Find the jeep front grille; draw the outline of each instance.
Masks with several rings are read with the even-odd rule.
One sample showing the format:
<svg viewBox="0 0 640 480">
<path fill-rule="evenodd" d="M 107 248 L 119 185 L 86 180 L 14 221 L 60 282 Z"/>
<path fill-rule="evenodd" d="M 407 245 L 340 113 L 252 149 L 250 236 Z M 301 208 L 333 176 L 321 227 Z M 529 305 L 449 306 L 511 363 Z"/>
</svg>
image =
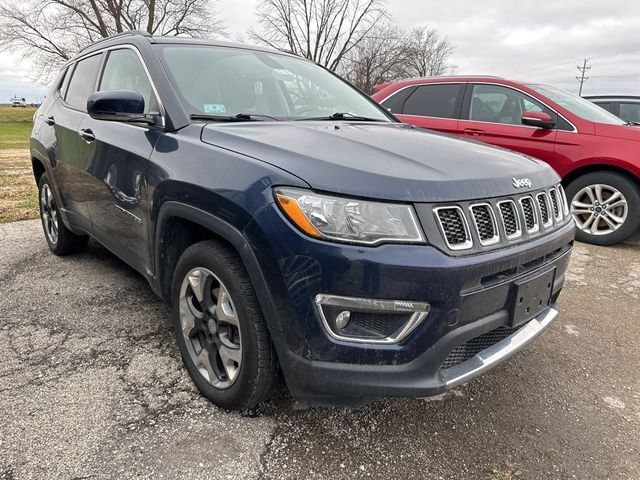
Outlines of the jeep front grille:
<svg viewBox="0 0 640 480">
<path fill-rule="evenodd" d="M 497 203 L 500 210 L 500 216 L 504 227 L 505 233 L 508 239 L 517 238 L 521 236 L 522 232 L 515 202 L 512 200 L 506 200 Z"/>
<path fill-rule="evenodd" d="M 520 199 L 520 202 L 523 210 L 525 221 L 525 225 L 528 233 L 533 233 L 537 231 L 539 227 L 538 220 L 535 209 L 532 197 L 527 196 Z"/>
<path fill-rule="evenodd" d="M 469 248 L 473 245 L 468 225 L 462 209 L 456 206 L 435 209 L 440 227 L 449 248 L 453 250 L 457 250 Z"/>
<path fill-rule="evenodd" d="M 478 233 L 478 236 L 481 244 L 488 245 L 495 243 L 499 240 L 496 221 L 495 222 L 494 214 L 489 204 L 484 203 L 480 204 L 471 205 L 470 209 L 472 213 L 473 222 Z"/>
<path fill-rule="evenodd" d="M 549 195 L 550 197 L 553 210 L 554 218 L 557 220 L 562 218 L 561 207 L 559 201 L 559 195 L 556 189 L 554 188 L 549 190 Z"/>
<path fill-rule="evenodd" d="M 536 195 L 536 196 L 540 210 L 541 217 L 543 226 L 549 225 L 552 221 L 551 216 L 549 210 L 548 198 L 546 192 L 542 192 Z"/>
<path fill-rule="evenodd" d="M 433 243 L 458 254 L 470 253 L 508 246 L 549 232 L 567 223 L 570 219 L 569 213 L 564 209 L 562 192 L 557 186 L 516 196 L 494 198 L 481 201 L 458 202 L 455 204 L 417 205 L 419 214 L 426 227 L 432 225 L 440 230 L 442 240 L 437 240 Z M 427 217 L 427 208 L 433 211 L 432 220 Z"/>
</svg>

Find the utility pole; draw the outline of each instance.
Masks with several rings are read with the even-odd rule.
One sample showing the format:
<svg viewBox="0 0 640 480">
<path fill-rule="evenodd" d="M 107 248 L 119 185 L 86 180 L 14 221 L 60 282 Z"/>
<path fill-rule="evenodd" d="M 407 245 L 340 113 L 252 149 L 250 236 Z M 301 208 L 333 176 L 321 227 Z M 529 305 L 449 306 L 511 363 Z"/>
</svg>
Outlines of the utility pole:
<svg viewBox="0 0 640 480">
<path fill-rule="evenodd" d="M 580 76 L 576 76 L 576 78 L 580 84 L 579 89 L 579 96 L 581 96 L 584 82 L 590 78 L 585 74 L 591 69 L 591 65 L 587 66 L 588 59 L 586 57 L 583 62 L 582 66 L 578 65 L 577 68 L 580 73 Z"/>
</svg>

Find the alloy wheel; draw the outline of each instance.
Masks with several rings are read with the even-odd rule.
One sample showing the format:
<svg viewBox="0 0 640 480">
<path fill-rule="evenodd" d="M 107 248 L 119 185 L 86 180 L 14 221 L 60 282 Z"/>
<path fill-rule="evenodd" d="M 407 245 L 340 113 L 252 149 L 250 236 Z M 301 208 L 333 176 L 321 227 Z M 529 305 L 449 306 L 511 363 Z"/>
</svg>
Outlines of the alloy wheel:
<svg viewBox="0 0 640 480">
<path fill-rule="evenodd" d="M 585 232 L 592 235 L 606 235 L 614 232 L 620 228 L 626 220 L 629 211 L 627 200 L 621 192 L 612 186 L 604 184 L 593 184 L 583 188 L 576 193 L 571 202 L 571 211 L 578 227 Z"/>
<path fill-rule="evenodd" d="M 216 388 L 226 389 L 233 385 L 239 374 L 242 361 L 242 347 L 238 316 L 232 299 L 227 288 L 215 274 L 204 268 L 193 268 L 185 277 L 180 288 L 179 309 L 181 329 L 189 356 L 203 378 Z"/>
<path fill-rule="evenodd" d="M 50 187 L 47 183 L 43 183 L 40 195 L 41 214 L 45 233 L 51 244 L 55 245 L 58 240 L 58 233 L 59 229 L 57 207 Z"/>
</svg>

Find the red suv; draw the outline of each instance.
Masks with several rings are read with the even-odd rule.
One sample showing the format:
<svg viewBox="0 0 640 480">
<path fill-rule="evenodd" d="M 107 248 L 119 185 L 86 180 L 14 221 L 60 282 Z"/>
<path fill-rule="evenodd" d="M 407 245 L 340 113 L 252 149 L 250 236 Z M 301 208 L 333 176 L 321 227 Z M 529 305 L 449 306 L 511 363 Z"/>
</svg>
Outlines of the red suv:
<svg viewBox="0 0 640 480">
<path fill-rule="evenodd" d="M 406 80 L 377 87 L 373 97 L 404 122 L 513 150 L 538 158 L 550 164 L 562 178 L 573 216 L 579 229 L 576 238 L 589 243 L 607 245 L 622 241 L 634 233 L 640 225 L 640 128 L 628 123 L 588 101 L 552 86 L 536 84 L 522 84 L 494 77 L 439 77 Z"/>
</svg>

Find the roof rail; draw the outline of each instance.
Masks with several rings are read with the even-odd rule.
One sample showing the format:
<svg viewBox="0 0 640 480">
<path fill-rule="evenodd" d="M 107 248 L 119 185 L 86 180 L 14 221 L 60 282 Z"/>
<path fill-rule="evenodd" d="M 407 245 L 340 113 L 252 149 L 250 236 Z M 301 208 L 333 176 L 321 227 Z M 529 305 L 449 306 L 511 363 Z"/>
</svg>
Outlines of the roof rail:
<svg viewBox="0 0 640 480">
<path fill-rule="evenodd" d="M 103 38 L 81 49 L 79 53 L 83 52 L 95 46 L 116 38 L 123 37 L 131 36 L 135 36 L 152 37 L 150 33 L 140 30 L 129 30 L 120 33 Z"/>
</svg>

